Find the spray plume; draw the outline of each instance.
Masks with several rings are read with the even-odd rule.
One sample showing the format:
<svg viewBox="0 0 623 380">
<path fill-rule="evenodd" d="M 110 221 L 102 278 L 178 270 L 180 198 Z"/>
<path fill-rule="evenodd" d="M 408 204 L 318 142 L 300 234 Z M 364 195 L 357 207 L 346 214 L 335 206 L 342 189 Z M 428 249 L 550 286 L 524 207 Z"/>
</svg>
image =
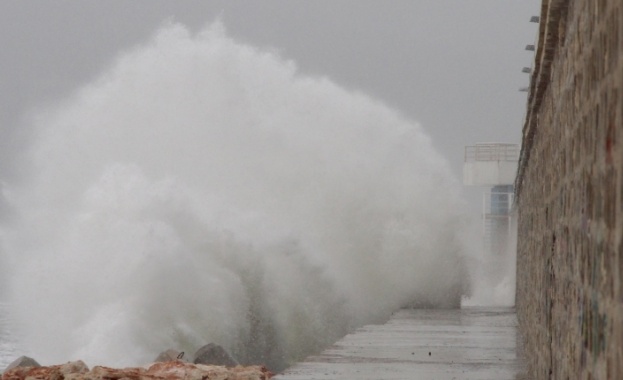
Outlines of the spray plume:
<svg viewBox="0 0 623 380">
<path fill-rule="evenodd" d="M 422 129 L 381 103 L 362 94 L 343 89 L 327 79 L 300 75 L 294 63 L 271 53 L 236 42 L 217 23 L 193 36 L 181 25 L 164 26 L 149 43 L 121 55 L 109 70 L 65 101 L 37 114 L 35 138 L 25 157 L 26 181 L 5 187 L 5 196 L 19 218 L 3 229 L 4 248 L 11 259 L 12 307 L 21 326 L 23 345 L 37 360 L 55 362 L 77 359 L 111 365 L 134 365 L 152 360 L 158 352 L 171 347 L 191 351 L 210 341 L 224 346 L 243 362 L 262 362 L 278 369 L 326 346 L 358 325 L 386 319 L 395 309 L 412 302 L 443 300 L 456 284 L 460 272 L 462 204 L 458 195 L 458 184 Z"/>
</svg>

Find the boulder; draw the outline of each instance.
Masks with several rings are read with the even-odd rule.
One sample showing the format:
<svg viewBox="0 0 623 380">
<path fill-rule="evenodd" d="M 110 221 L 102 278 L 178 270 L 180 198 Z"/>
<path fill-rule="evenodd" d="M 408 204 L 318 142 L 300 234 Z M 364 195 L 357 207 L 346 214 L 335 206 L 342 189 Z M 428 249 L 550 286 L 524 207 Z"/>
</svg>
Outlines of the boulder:
<svg viewBox="0 0 623 380">
<path fill-rule="evenodd" d="M 41 366 L 37 361 L 32 358 L 25 356 L 21 356 L 15 360 L 6 367 L 5 372 L 17 367 L 41 367 Z"/>
<path fill-rule="evenodd" d="M 240 364 L 226 351 L 226 350 L 219 345 L 212 343 L 203 346 L 195 353 L 193 363 L 197 364 L 212 365 L 216 365 L 230 367 L 234 367 Z"/>
<path fill-rule="evenodd" d="M 22 380 L 26 379 L 57 380 L 67 380 L 82 379 L 84 374 L 88 373 L 89 369 L 83 361 L 74 361 L 62 365 L 46 366 L 27 366 L 29 367 L 19 366 L 15 367 L 6 371 L 2 375 L 1 380 Z"/>
<path fill-rule="evenodd" d="M 188 362 L 188 360 L 184 358 L 184 352 L 181 352 L 173 349 L 169 349 L 167 350 L 162 352 L 158 355 L 154 361 L 155 362 L 166 362 L 171 361 L 182 360 Z"/>
<path fill-rule="evenodd" d="M 84 374 L 89 372 L 89 367 L 81 360 L 70 362 L 65 364 L 58 366 L 61 374 L 63 374 L 66 379 L 71 375 L 80 374 Z"/>
</svg>

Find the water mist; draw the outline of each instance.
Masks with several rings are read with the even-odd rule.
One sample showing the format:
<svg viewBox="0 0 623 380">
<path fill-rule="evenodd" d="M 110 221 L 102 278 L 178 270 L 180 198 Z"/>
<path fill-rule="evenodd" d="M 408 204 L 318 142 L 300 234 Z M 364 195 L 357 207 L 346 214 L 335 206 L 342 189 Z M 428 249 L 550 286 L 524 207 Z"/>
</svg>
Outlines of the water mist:
<svg viewBox="0 0 623 380">
<path fill-rule="evenodd" d="M 458 184 L 422 129 L 383 104 L 360 93 L 345 90 L 329 80 L 301 75 L 292 61 L 232 40 L 218 23 L 193 36 L 179 24 L 163 27 L 148 43 L 121 55 L 108 71 L 64 101 L 37 113 L 33 140 L 21 163 L 26 179 L 5 185 L 6 198 L 16 217 L 2 229 L 3 248 L 10 258 L 12 303 L 24 351 L 44 363 L 81 359 L 93 364 L 136 365 L 151 361 L 162 349 L 175 348 L 191 352 L 207 342 L 219 343 L 245 363 L 262 362 L 277 370 L 327 345 L 357 326 L 383 320 L 399 307 L 416 301 L 442 299 L 456 286 L 463 247 L 460 237 L 462 215 Z"/>
</svg>

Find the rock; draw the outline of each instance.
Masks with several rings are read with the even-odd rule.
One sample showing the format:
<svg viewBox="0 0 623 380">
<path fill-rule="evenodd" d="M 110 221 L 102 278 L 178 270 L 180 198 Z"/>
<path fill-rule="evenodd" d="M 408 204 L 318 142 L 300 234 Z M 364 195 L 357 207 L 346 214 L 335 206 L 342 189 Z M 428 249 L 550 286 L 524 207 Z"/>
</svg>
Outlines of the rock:
<svg viewBox="0 0 623 380">
<path fill-rule="evenodd" d="M 154 361 L 155 362 L 165 362 L 178 360 L 182 360 L 188 362 L 188 360 L 184 358 L 184 353 L 173 349 L 169 349 L 163 352 L 162 352 L 158 355 Z"/>
<path fill-rule="evenodd" d="M 5 372 L 17 367 L 41 367 L 41 365 L 36 361 L 32 358 L 25 356 L 21 356 L 15 360 L 6 367 Z"/>
<path fill-rule="evenodd" d="M 113 380 L 122 379 L 141 380 L 146 379 L 145 374 L 147 369 L 139 367 L 132 367 L 120 369 L 100 366 L 95 366 L 89 373 L 85 374 L 82 378 L 74 379 L 75 380 Z"/>
<path fill-rule="evenodd" d="M 89 367 L 81 360 L 77 360 L 79 361 L 69 362 L 59 366 L 60 373 L 64 375 L 67 380 L 69 375 L 84 374 L 89 372 Z"/>
<path fill-rule="evenodd" d="M 261 366 L 248 366 L 246 367 L 238 366 L 231 369 L 234 375 L 233 379 L 238 380 L 268 380 L 270 379 L 275 375 L 266 368 L 267 367 Z"/>
<path fill-rule="evenodd" d="M 30 380 L 64 380 L 81 379 L 83 375 L 89 372 L 89 369 L 83 361 L 77 361 L 59 365 L 49 366 L 43 367 L 39 365 L 37 367 L 33 366 L 23 367 L 25 366 L 20 366 L 9 369 L 4 372 L 1 379 L 4 380 L 23 380 L 28 378 Z"/>
<path fill-rule="evenodd" d="M 163 362 L 153 364 L 144 374 L 150 377 L 154 377 L 159 379 L 172 380 L 182 379 L 187 380 L 268 380 L 274 375 L 264 367 L 260 366 L 256 366 L 228 368 L 221 366 L 197 364 L 185 363 L 178 361 L 174 362 Z"/>
<path fill-rule="evenodd" d="M 62 380 L 63 376 L 58 368 L 59 367 L 16 367 L 12 369 L 4 372 L 2 376 L 2 380 L 17 380 L 33 379 L 41 380 L 39 379 L 52 380 Z"/>
<path fill-rule="evenodd" d="M 60 365 L 45 367 L 16 367 L 4 373 L 0 379 L 5 380 L 130 380 L 268 380 L 274 375 L 264 367 L 256 366 L 228 368 L 221 366 L 215 366 L 187 363 L 178 360 L 173 361 L 154 363 L 147 368 L 133 367 L 121 369 L 97 366 L 89 372 L 83 362 L 76 362 Z"/>
<path fill-rule="evenodd" d="M 226 367 L 218 366 L 208 366 L 189 364 L 178 362 L 166 362 L 164 363 L 156 363 L 147 370 L 146 374 L 156 377 L 170 380 L 174 379 L 195 380 L 209 379 L 212 380 L 229 380 L 231 373 Z"/>
<path fill-rule="evenodd" d="M 195 353 L 193 363 L 197 364 L 212 365 L 217 365 L 229 367 L 234 367 L 240 364 L 225 350 L 225 349 L 218 345 L 213 343 L 208 344 L 203 346 Z"/>
<path fill-rule="evenodd" d="M 64 375 L 60 371 L 59 366 L 50 366 L 48 367 L 17 367 L 11 370 L 4 372 L 2 376 L 2 380 L 23 380 L 27 379 L 32 380 L 64 380 Z"/>
</svg>

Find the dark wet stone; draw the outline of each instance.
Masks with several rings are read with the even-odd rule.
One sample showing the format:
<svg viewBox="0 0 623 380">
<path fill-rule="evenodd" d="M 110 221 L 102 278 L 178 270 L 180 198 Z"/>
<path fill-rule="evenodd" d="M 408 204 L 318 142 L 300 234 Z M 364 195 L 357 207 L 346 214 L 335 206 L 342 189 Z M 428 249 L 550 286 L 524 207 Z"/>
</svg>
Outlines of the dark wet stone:
<svg viewBox="0 0 623 380">
<path fill-rule="evenodd" d="M 219 365 L 229 367 L 234 367 L 239 364 L 225 349 L 220 346 L 213 343 L 209 343 L 198 350 L 195 354 L 194 358 L 193 363 L 198 364 L 215 365 Z"/>
</svg>

